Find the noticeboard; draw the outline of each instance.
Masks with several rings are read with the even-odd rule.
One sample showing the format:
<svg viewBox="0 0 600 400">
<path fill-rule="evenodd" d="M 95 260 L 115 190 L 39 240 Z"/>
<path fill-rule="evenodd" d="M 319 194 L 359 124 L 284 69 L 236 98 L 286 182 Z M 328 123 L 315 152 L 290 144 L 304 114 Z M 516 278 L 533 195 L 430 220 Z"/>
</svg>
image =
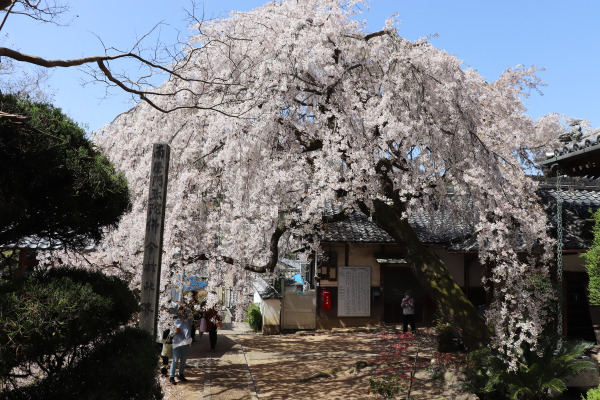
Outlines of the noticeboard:
<svg viewBox="0 0 600 400">
<path fill-rule="evenodd" d="M 370 305 L 371 267 L 340 267 L 338 270 L 338 317 L 370 317 Z"/>
</svg>

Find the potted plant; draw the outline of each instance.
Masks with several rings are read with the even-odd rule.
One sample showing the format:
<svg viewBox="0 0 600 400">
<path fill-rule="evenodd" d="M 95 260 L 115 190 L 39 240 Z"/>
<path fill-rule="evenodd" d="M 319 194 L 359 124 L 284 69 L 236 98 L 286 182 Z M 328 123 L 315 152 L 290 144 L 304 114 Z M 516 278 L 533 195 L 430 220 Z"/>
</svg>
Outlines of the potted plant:
<svg viewBox="0 0 600 400">
<path fill-rule="evenodd" d="M 600 208 L 591 214 L 592 215 L 590 219 L 593 223 L 592 233 L 593 235 L 593 242 L 589 249 L 580 255 L 585 261 L 584 265 L 589 279 L 587 287 L 589 307 L 597 343 L 600 343 Z"/>
</svg>

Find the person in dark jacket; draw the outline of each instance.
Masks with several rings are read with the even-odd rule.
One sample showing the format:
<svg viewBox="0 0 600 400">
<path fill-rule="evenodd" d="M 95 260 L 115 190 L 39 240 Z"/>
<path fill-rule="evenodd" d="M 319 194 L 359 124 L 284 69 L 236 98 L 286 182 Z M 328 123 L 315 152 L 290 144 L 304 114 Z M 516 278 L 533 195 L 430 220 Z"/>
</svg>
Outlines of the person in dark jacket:
<svg viewBox="0 0 600 400">
<path fill-rule="evenodd" d="M 217 330 L 222 324 L 220 316 L 214 307 L 211 307 L 204 312 L 204 316 L 206 320 L 208 333 L 209 333 L 210 351 L 215 351 L 216 344 L 217 340 Z"/>
</svg>

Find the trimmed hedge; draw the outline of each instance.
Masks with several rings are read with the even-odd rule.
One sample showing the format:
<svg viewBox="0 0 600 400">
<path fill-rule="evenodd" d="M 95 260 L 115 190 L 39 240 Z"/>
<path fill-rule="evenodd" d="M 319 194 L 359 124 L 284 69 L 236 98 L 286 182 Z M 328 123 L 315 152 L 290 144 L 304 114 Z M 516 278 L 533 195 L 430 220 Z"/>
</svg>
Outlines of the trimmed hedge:
<svg viewBox="0 0 600 400">
<path fill-rule="evenodd" d="M 14 384 L 13 367 L 32 367 L 46 372 L 46 378 L 35 381 L 30 385 L 0 392 L 0 399 L 39 399 L 62 398 L 100 399 L 161 399 L 162 395 L 156 372 L 158 367 L 158 354 L 153 338 L 146 332 L 130 327 L 123 328 L 131 319 L 132 315 L 139 310 L 138 301 L 126 282 L 118 278 L 87 270 L 67 267 L 60 267 L 36 272 L 30 276 L 0 284 L 0 381 Z"/>
<path fill-rule="evenodd" d="M 262 329 L 262 314 L 261 314 L 259 306 L 255 304 L 253 304 L 249 309 L 247 314 L 249 326 L 256 332 L 260 332 Z"/>
<path fill-rule="evenodd" d="M 0 380 L 5 380 L 13 367 L 29 363 L 37 364 L 41 368 L 51 374 L 62 368 L 64 364 L 72 362 L 87 350 L 86 345 L 101 336 L 112 332 L 128 322 L 134 312 L 138 310 L 138 304 L 134 295 L 123 280 L 96 272 L 64 267 L 60 267 L 38 272 L 28 277 L 11 281 L 0 285 L 0 346 L 2 353 L 0 359 Z"/>
<path fill-rule="evenodd" d="M 0 400 L 43 399 L 86 399 L 90 400 L 133 399 L 147 400 L 159 399 L 163 397 L 156 373 L 158 354 L 152 337 L 146 332 L 136 328 L 129 327 L 114 334 L 107 335 L 101 343 L 97 344 L 91 352 L 78 363 L 62 370 L 51 378 L 42 380 L 34 384 L 8 392 L 0 393 Z"/>
</svg>

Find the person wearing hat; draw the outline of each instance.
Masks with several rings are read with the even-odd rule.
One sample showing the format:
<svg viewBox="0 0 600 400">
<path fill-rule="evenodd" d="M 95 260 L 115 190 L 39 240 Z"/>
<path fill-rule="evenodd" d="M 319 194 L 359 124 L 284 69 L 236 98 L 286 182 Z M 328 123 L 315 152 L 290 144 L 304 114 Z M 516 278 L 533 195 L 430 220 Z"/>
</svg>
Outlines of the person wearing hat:
<svg viewBox="0 0 600 400">
<path fill-rule="evenodd" d="M 412 333 L 416 331 L 415 322 L 415 302 L 413 297 L 412 299 L 412 292 L 409 290 L 407 290 L 401 304 L 403 311 L 403 332 L 406 333 L 408 329 L 408 325 L 410 324 Z"/>
</svg>

